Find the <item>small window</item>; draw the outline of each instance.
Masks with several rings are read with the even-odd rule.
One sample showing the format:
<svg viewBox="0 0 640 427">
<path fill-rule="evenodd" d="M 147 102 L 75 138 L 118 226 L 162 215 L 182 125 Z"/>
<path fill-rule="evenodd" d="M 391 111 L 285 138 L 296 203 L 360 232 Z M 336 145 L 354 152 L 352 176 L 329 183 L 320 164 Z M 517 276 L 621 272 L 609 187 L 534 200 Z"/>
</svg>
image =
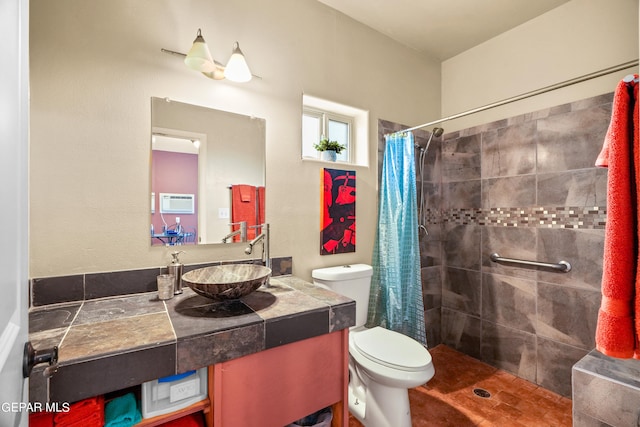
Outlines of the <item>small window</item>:
<svg viewBox="0 0 640 427">
<path fill-rule="evenodd" d="M 347 148 L 339 153 L 337 160 L 340 162 L 363 165 L 368 165 L 368 112 L 339 104 L 304 95 L 303 100 L 302 129 L 302 159 L 318 159 L 319 155 L 313 146 L 325 137 L 333 141 L 337 141 Z"/>
<path fill-rule="evenodd" d="M 305 108 L 303 111 L 303 157 L 317 158 L 318 154 L 313 145 L 325 137 L 332 141 L 336 141 L 343 145 L 346 149 L 341 151 L 338 155 L 337 160 L 344 162 L 351 162 L 350 154 L 351 150 L 351 137 L 353 124 L 353 118 L 345 116 L 341 116 L 330 112 Z"/>
</svg>

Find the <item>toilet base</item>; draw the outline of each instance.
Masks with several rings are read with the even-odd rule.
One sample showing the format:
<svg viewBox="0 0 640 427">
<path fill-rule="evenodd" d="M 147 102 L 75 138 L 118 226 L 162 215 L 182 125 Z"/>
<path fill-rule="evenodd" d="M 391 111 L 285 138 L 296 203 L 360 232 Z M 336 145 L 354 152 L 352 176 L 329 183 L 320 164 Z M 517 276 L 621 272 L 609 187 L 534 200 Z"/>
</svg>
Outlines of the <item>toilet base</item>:
<svg viewBox="0 0 640 427">
<path fill-rule="evenodd" d="M 408 389 L 390 387 L 376 383 L 369 380 L 366 389 L 352 386 L 352 383 L 349 384 L 349 410 L 354 417 L 366 427 L 412 427 L 408 393 Z"/>
</svg>

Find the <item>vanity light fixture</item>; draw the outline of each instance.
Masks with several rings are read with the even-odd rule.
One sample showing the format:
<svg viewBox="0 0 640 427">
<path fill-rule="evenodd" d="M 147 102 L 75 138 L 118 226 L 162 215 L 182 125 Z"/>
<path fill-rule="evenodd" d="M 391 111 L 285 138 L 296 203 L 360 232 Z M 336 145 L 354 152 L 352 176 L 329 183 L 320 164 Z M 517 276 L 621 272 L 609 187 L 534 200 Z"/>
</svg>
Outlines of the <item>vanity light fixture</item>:
<svg viewBox="0 0 640 427">
<path fill-rule="evenodd" d="M 235 82 L 247 82 L 251 80 L 252 76 L 242 52 L 239 47 L 237 40 L 234 44 L 232 54 L 224 71 L 225 78 Z"/>
<path fill-rule="evenodd" d="M 226 79 L 236 82 L 247 82 L 251 80 L 252 76 L 243 54 L 239 47 L 238 41 L 234 43 L 232 54 L 226 66 L 226 67 L 214 60 L 203 37 L 200 29 L 198 29 L 196 37 L 190 50 L 185 56 L 184 62 L 190 68 L 200 72 L 210 78 L 217 80 Z M 180 55 L 185 55 L 178 52 L 162 49 L 163 52 Z"/>
<path fill-rule="evenodd" d="M 208 47 L 201 33 L 201 29 L 198 29 L 196 39 L 195 39 L 191 48 L 184 59 L 185 64 L 190 68 L 202 72 L 214 72 L 216 67 L 215 65 Z"/>
</svg>

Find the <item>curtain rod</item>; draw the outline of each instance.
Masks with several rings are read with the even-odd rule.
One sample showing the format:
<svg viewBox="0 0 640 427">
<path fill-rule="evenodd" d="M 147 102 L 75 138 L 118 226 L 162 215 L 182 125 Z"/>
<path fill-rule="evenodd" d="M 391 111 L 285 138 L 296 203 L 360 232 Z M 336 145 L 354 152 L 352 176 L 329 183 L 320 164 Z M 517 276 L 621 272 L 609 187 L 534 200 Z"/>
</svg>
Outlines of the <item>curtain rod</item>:
<svg viewBox="0 0 640 427">
<path fill-rule="evenodd" d="M 399 133 L 406 132 L 441 123 L 500 106 L 521 100 L 565 87 L 609 74 L 639 65 L 638 59 L 634 60 L 594 72 L 578 77 L 522 94 L 476 108 L 459 113 L 426 123 L 417 126 L 391 133 L 388 135 Z"/>
</svg>

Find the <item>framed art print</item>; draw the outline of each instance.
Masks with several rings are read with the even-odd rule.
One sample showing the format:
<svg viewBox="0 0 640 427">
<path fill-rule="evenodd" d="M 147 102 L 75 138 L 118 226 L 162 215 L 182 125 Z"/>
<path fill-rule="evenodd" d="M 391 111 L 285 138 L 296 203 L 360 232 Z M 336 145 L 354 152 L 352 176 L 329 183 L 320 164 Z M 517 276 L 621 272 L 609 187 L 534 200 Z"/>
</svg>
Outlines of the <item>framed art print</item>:
<svg viewBox="0 0 640 427">
<path fill-rule="evenodd" d="M 322 171 L 321 211 L 320 254 L 325 255 L 355 252 L 356 242 L 356 172 L 354 171 L 325 168 Z"/>
</svg>

